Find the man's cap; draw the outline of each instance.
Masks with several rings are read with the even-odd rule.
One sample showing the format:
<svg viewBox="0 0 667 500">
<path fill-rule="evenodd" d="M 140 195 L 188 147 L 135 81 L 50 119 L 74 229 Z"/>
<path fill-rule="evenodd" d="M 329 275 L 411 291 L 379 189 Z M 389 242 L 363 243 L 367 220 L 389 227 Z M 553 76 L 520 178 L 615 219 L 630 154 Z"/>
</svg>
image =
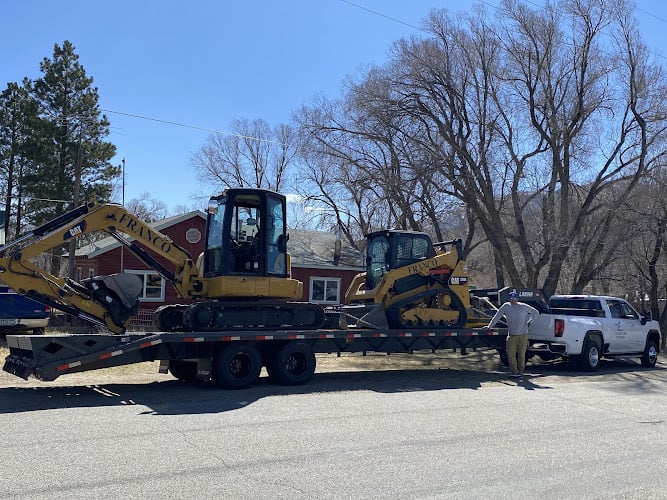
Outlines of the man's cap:
<svg viewBox="0 0 667 500">
<path fill-rule="evenodd" d="M 512 300 L 517 300 L 518 298 L 518 293 L 515 291 L 511 291 L 509 294 L 509 299 Z"/>
</svg>

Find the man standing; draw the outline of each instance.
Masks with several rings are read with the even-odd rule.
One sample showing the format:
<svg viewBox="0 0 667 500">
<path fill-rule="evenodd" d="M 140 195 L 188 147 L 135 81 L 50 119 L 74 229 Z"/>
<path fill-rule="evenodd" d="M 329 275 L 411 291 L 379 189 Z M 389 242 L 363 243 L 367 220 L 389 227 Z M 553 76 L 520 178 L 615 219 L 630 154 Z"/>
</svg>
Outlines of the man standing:
<svg viewBox="0 0 667 500">
<path fill-rule="evenodd" d="M 514 290 L 509 293 L 509 302 L 504 303 L 494 315 L 489 324 L 489 328 L 493 328 L 498 321 L 505 316 L 508 332 L 506 343 L 506 352 L 508 357 L 510 372 L 510 377 L 515 378 L 523 376 L 525 365 L 525 358 L 527 346 L 528 327 L 533 318 L 540 314 L 535 308 L 527 304 L 518 302 L 518 293 Z"/>
</svg>

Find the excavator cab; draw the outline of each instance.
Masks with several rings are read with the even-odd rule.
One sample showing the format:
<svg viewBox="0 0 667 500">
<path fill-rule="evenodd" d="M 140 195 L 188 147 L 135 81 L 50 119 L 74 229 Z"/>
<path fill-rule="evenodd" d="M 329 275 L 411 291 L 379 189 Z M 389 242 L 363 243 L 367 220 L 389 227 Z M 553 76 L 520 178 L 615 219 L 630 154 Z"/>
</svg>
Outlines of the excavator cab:
<svg viewBox="0 0 667 500">
<path fill-rule="evenodd" d="M 285 217 L 286 204 L 284 196 L 266 190 L 250 189 L 231 189 L 218 196 L 212 197 L 209 201 L 205 252 L 202 272 L 204 278 L 212 278 L 220 276 L 254 276 L 287 278 L 289 274 Z"/>
</svg>

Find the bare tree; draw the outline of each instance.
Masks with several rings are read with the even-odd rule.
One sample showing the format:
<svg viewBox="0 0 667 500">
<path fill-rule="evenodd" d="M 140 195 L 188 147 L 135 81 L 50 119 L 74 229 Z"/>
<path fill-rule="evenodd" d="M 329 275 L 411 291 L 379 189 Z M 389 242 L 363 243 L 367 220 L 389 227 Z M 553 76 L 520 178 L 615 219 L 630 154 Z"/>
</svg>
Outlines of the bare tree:
<svg viewBox="0 0 667 500">
<path fill-rule="evenodd" d="M 127 202 L 126 205 L 127 210 L 134 214 L 144 221 L 149 223 L 158 221 L 167 217 L 168 213 L 167 207 L 165 203 L 154 198 L 148 192 L 144 192 L 140 198 L 134 198 Z"/>
<path fill-rule="evenodd" d="M 279 191 L 286 188 L 289 170 L 293 163 L 297 147 L 294 140 L 292 128 L 286 125 L 271 127 L 265 120 L 258 119 L 251 121 L 244 119 L 237 119 L 232 124 L 232 133 L 216 133 L 210 136 L 205 144 L 192 156 L 191 163 L 200 181 L 210 187 L 212 183 L 219 190 L 232 187 L 257 187 Z"/>
<path fill-rule="evenodd" d="M 310 111 L 306 125 L 322 158 L 329 158 L 327 169 L 359 169 L 361 182 L 346 187 L 363 189 L 365 197 L 384 204 L 393 222 L 412 228 L 427 228 L 437 233 L 437 224 L 451 213 L 444 199 L 455 198 L 468 209 L 468 224 L 454 226 L 472 232 L 478 224 L 492 249 L 498 287 L 507 283 L 544 288 L 548 295 L 556 291 L 580 291 L 618 256 L 618 232 L 608 230 L 621 222 L 618 215 L 633 192 L 664 156 L 665 123 L 664 76 L 648 59 L 625 2 L 565 0 L 556 7 L 549 4 L 538 10 L 514 1 L 503 2 L 500 17 L 492 22 L 482 8 L 469 15 L 454 17 L 445 11 L 433 12 L 426 24 L 432 36 L 398 41 L 390 65 L 372 70 L 364 81 L 353 87 L 335 115 L 329 107 Z M 567 282 L 563 282 L 563 269 L 568 269 Z"/>
</svg>

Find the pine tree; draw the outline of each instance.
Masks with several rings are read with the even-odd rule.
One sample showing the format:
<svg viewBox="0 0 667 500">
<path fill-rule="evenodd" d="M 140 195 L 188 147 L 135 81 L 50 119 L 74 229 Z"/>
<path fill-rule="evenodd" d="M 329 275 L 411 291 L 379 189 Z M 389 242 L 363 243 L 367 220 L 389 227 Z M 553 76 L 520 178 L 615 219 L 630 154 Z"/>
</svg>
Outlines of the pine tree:
<svg viewBox="0 0 667 500">
<path fill-rule="evenodd" d="M 34 128 L 37 121 L 37 110 L 36 103 L 29 93 L 30 81 L 26 79 L 23 86 L 10 82 L 0 96 L 0 172 L 4 197 L 3 211 L 4 215 L 4 229 L 6 237 L 10 240 L 10 229 L 14 230 L 16 237 L 21 233 L 22 196 L 21 190 L 22 172 L 31 162 L 31 149 L 35 142 Z"/>
<path fill-rule="evenodd" d="M 110 161 L 115 153 L 115 145 L 102 139 L 109 134 L 109 120 L 101 113 L 98 103 L 99 98 L 97 88 L 92 86 L 94 78 L 88 77 L 71 42 L 65 41 L 62 46 L 55 44 L 52 59 L 45 58 L 40 65 L 42 76 L 32 84 L 32 94 L 38 103 L 41 122 L 39 136 L 46 140 L 40 141 L 34 156 L 35 162 L 23 178 L 23 191 L 31 196 L 30 209 L 31 222 L 36 225 L 52 219 L 88 200 L 108 201 L 112 193 L 112 180 L 120 175 L 120 167 L 111 165 Z"/>
</svg>

